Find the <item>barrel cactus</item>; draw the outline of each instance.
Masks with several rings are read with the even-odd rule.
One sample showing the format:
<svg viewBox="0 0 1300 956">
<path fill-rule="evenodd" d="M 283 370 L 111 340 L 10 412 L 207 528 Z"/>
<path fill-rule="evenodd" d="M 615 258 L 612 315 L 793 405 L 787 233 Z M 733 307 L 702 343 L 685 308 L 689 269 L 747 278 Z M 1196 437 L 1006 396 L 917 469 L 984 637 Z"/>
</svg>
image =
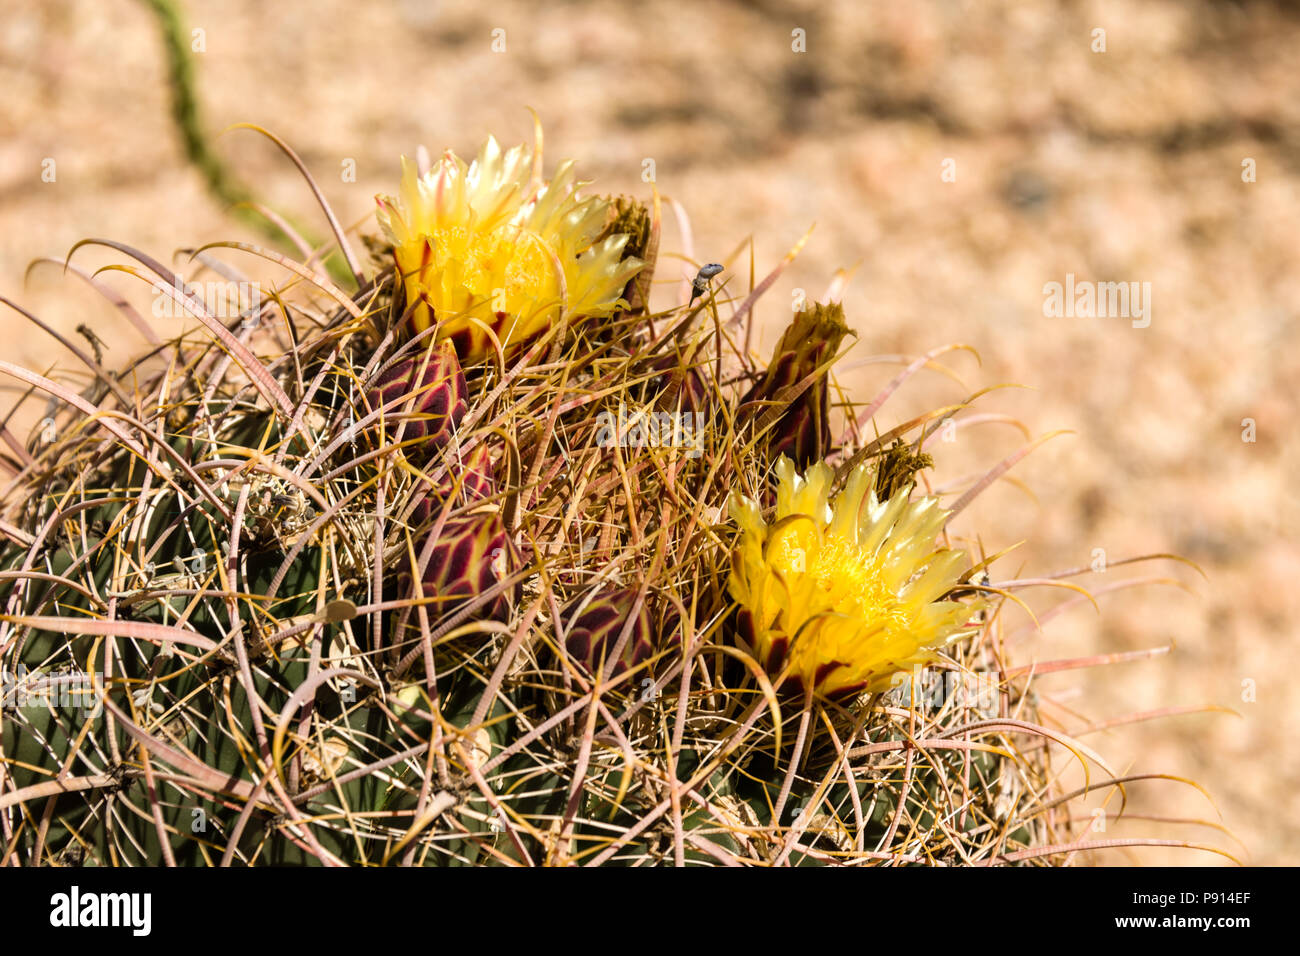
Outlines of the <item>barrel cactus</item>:
<svg viewBox="0 0 1300 956">
<path fill-rule="evenodd" d="M 335 232 L 353 281 L 346 289 L 316 264 L 236 242 L 209 247 L 186 278 L 128 246 L 112 244 L 153 287 L 195 317 L 198 331 L 163 340 L 116 370 L 68 343 L 92 376 L 86 388 L 0 360 L 0 370 L 25 389 L 16 411 L 50 407 L 26 443 L 4 428 L 0 635 L 7 685 L 0 752 L 0 836 L 12 861 L 30 865 L 825 864 L 1059 862 L 1081 845 L 1044 741 L 1087 763 L 1101 757 L 1039 722 L 1029 674 L 1002 659 L 999 612 L 1014 585 L 990 586 L 989 558 L 951 538 L 949 511 L 917 488 L 927 440 L 960 409 L 942 409 L 870 440 L 862 423 L 830 406 L 831 370 L 850 333 L 838 302 L 806 303 L 767 362 L 741 346 L 760 291 L 733 296 L 717 268 L 702 269 L 689 300 L 650 310 L 660 228 L 658 199 L 583 197 L 569 162 L 544 180 L 540 145 L 503 151 L 491 141 L 471 164 L 450 153 L 426 168 L 405 160 L 398 194 L 382 197 L 366 260 Z M 189 285 L 217 255 L 227 276 L 247 254 L 273 260 L 291 280 L 274 296 L 221 311 Z"/>
</svg>

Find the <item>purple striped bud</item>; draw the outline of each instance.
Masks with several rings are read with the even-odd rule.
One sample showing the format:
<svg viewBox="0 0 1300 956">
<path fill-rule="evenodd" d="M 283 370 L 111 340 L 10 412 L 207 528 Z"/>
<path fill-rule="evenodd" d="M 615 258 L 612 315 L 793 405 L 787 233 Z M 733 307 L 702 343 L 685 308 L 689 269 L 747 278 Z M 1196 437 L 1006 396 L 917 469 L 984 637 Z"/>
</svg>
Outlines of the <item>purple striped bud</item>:
<svg viewBox="0 0 1300 956">
<path fill-rule="evenodd" d="M 427 483 L 420 483 L 425 490 L 410 517 L 410 526 L 416 528 L 425 525 L 434 517 L 447 499 L 452 498 L 455 504 L 471 504 L 494 496 L 497 492 L 495 475 L 487 445 L 481 444 L 458 462 L 452 462 L 449 466 L 450 473 L 438 489 L 430 490 Z"/>
<path fill-rule="evenodd" d="M 431 459 L 436 451 L 448 443 L 467 409 L 468 389 L 454 346 L 446 340 L 421 353 L 402 360 L 383 372 L 366 395 L 371 411 L 384 407 L 381 417 L 386 441 L 394 441 L 400 430 L 403 450 L 412 461 L 422 463 Z"/>
<path fill-rule="evenodd" d="M 615 648 L 634 607 L 638 593 L 636 589 L 606 589 L 597 594 L 577 615 L 569 620 L 565 636 L 565 646 L 570 656 L 583 664 L 592 673 L 603 666 Z M 654 652 L 653 630 L 648 608 L 643 600 L 640 610 L 633 619 L 629 634 L 612 672 L 616 676 L 648 659 Z"/>
<path fill-rule="evenodd" d="M 502 517 L 496 512 L 489 514 L 475 514 L 448 519 L 443 526 L 420 580 L 424 597 L 434 599 L 431 607 L 434 617 L 441 617 L 454 611 L 484 594 L 512 575 L 522 564 L 521 556 L 507 532 Z M 513 595 L 508 588 L 483 606 L 477 616 L 504 619 L 508 614 Z M 417 559 L 422 552 L 425 541 L 421 541 L 416 550 Z"/>
</svg>

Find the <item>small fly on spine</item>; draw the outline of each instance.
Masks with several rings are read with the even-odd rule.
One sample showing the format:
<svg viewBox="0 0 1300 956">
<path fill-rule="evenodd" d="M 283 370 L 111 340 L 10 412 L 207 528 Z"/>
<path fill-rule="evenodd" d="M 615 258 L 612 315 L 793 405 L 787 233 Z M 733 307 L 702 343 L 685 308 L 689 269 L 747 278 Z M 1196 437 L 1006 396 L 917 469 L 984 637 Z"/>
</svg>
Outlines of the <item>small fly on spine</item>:
<svg viewBox="0 0 1300 956">
<path fill-rule="evenodd" d="M 700 268 L 692 283 L 692 294 L 688 306 L 693 303 L 695 299 L 707 291 L 708 284 L 711 279 L 722 272 L 724 268 L 720 263 L 709 263 Z"/>
</svg>

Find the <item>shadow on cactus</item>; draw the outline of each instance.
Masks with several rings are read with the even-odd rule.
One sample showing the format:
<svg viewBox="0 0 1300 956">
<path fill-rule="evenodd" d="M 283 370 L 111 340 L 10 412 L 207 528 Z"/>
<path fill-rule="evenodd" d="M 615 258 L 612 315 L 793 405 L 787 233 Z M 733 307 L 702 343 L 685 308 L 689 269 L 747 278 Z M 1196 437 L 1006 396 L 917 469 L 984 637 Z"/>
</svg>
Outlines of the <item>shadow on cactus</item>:
<svg viewBox="0 0 1300 956">
<path fill-rule="evenodd" d="M 153 343 L 130 365 L 112 370 L 69 340 L 80 369 L 35 373 L 0 360 L 0 370 L 23 390 L 4 427 L 0 645 L 6 677 L 0 780 L 0 826 L 9 861 L 28 865 L 909 864 L 1065 863 L 1088 848 L 1145 841 L 1093 840 L 1070 808 L 1082 793 L 1124 788 L 1103 759 L 1042 710 L 1030 666 L 1010 661 L 1004 610 L 1039 579 L 990 583 L 991 557 L 953 537 L 950 520 L 1019 458 L 1004 460 L 946 507 L 924 491 L 931 439 L 983 393 L 875 435 L 872 420 L 892 392 L 938 353 L 921 358 L 866 404 L 846 397 L 830 373 L 850 338 L 837 279 L 825 301 L 799 310 L 769 358 L 749 350 L 755 304 L 780 270 L 748 287 L 714 267 L 653 285 L 661 227 L 660 200 L 583 196 L 569 162 L 546 178 L 538 146 L 483 150 L 475 161 L 404 162 L 398 195 L 382 197 L 366 260 L 334 229 L 356 285 L 341 289 L 302 242 L 302 261 L 244 243 L 217 243 L 187 258 L 187 277 L 126 246 L 93 239 L 133 261 L 112 274 L 123 288 L 106 295 Z M 286 272 L 276 294 L 219 308 L 192 285 L 213 265 L 230 278 L 252 256 Z M 163 340 L 129 303 L 151 291 L 194 317 L 194 330 Z M 9 423 L 49 406 L 27 443 Z M 1062 763 L 1087 768 L 1083 792 L 1062 783 Z"/>
</svg>

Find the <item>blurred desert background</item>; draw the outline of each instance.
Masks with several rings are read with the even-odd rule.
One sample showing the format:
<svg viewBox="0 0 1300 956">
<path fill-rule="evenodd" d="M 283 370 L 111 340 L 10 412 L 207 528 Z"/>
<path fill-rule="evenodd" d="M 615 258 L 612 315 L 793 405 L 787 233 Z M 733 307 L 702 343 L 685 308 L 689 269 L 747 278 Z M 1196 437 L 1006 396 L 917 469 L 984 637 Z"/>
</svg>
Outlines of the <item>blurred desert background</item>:
<svg viewBox="0 0 1300 956">
<path fill-rule="evenodd" d="M 1295 383 L 1300 373 L 1300 9 L 1294 4 L 1181 0 L 914 2 L 493 2 L 180 0 L 185 31 L 201 30 L 203 51 L 193 54 L 203 127 L 214 135 L 237 121 L 266 125 L 297 149 L 345 224 L 369 227 L 374 193 L 395 188 L 399 155 L 419 145 L 471 155 L 489 133 L 508 144 L 532 138 L 531 106 L 544 122 L 548 165 L 572 156 L 595 190 L 649 197 L 644 160 L 653 159 L 658 189 L 689 212 L 690 243 L 669 215 L 662 248 L 729 263 L 729 289 L 747 287 L 750 237 L 760 279 L 815 222 L 808 244 L 759 305 L 755 350 L 767 356 L 799 291 L 818 298 L 840 268 L 858 267 L 842 301 L 859 342 L 845 364 L 877 354 L 914 356 L 952 342 L 973 347 L 939 359 L 959 379 L 922 370 L 877 416 L 881 432 L 923 410 L 1005 381 L 1031 387 L 991 392 L 971 412 L 1015 417 L 1035 435 L 1070 429 L 1026 458 L 964 514 L 958 529 L 978 529 L 988 552 L 1024 541 L 994 581 L 1152 552 L 1178 552 L 1205 571 L 1161 561 L 1076 578 L 1095 590 L 1132 576 L 1176 579 L 1102 596 L 1100 616 L 1082 604 L 1017 640 L 1018 659 L 1046 661 L 1175 645 L 1164 657 L 1043 676 L 1039 686 L 1067 728 L 1159 708 L 1216 705 L 1238 713 L 1192 713 L 1094 731 L 1083 738 L 1122 771 L 1175 774 L 1198 780 L 1216 800 L 1170 780 L 1132 784 L 1129 813 L 1221 823 L 1242 842 L 1204 825 L 1113 819 L 1098 839 L 1144 835 L 1216 844 L 1257 865 L 1300 863 L 1300 751 L 1291 722 L 1300 714 L 1294 623 L 1300 582 Z M 110 367 L 141 347 L 141 338 L 83 283 L 47 265 L 23 277 L 31 259 L 64 256 L 81 237 L 114 237 L 170 262 L 174 250 L 228 237 L 264 242 L 212 197 L 186 155 L 174 121 L 158 17 L 143 0 L 0 0 L 0 291 L 71 337 L 84 321 L 104 340 Z M 240 130 L 216 138 L 214 148 L 262 202 L 325 234 L 325 225 L 298 173 L 260 136 Z M 1150 282 L 1150 327 L 1135 329 L 1127 318 L 1045 318 L 1043 286 L 1069 274 L 1086 281 Z M 1026 442 L 1017 429 L 989 421 L 936 445 L 935 488 L 969 481 Z M 4 358 L 35 369 L 73 373 L 75 362 L 33 325 L 8 309 L 0 317 Z M 1159 848 L 1105 850 L 1082 862 L 1221 865 L 1205 851 Z M 870 399 L 900 368 L 875 363 L 840 376 L 860 399 Z M 148 287 L 120 273 L 103 277 L 148 311 Z M 1069 595 L 1040 589 L 1026 595 L 1041 612 Z M 655 278 L 676 281 L 684 266 L 664 257 Z M 90 267 L 115 258 L 89 249 L 74 260 Z M 5 409 L 18 392 L 0 382 Z"/>
</svg>

